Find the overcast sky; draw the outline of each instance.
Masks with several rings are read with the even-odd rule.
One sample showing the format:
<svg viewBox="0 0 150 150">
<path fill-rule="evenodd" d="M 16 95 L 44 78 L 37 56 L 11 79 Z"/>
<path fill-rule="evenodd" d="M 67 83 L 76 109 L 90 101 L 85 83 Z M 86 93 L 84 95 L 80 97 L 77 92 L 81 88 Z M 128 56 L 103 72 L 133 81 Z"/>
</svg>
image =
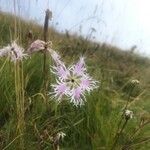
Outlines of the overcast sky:
<svg viewBox="0 0 150 150">
<path fill-rule="evenodd" d="M 133 45 L 137 45 L 137 51 L 148 56 L 150 56 L 150 0 L 16 0 L 17 4 L 17 8 L 16 10 L 19 14 L 25 18 L 30 19 L 36 20 L 38 23 L 42 24 L 44 20 L 45 11 L 48 7 L 53 13 L 53 20 L 50 24 L 54 26 L 60 31 L 65 31 L 65 28 L 71 32 L 76 32 L 80 33 L 85 36 L 89 35 L 93 28 L 97 32 L 93 32 L 91 40 L 94 36 L 96 41 L 106 42 L 110 44 L 115 45 L 124 49 L 130 49 Z M 14 12 L 14 5 L 13 0 L 0 0 L 0 9 L 4 11 Z"/>
</svg>

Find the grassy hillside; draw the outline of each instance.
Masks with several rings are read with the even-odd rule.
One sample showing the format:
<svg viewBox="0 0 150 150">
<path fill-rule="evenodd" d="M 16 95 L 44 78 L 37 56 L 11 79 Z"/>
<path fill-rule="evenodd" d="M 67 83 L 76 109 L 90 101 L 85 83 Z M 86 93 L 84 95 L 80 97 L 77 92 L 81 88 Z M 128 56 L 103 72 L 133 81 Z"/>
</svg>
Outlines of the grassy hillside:
<svg viewBox="0 0 150 150">
<path fill-rule="evenodd" d="M 58 104 L 44 93 L 49 91 L 43 91 L 43 54 L 41 53 L 34 54 L 31 58 L 24 61 L 20 65 L 23 70 L 24 99 L 25 127 L 24 134 L 22 135 L 18 136 L 16 129 L 17 115 L 16 111 L 15 74 L 14 64 L 6 58 L 0 58 L 0 141 L 0 149 L 16 150 L 20 150 L 19 143 L 20 136 L 24 139 L 22 149 L 29 150 L 44 150 L 53 149 L 53 144 L 51 138 L 57 133 L 61 131 L 66 133 L 66 137 L 60 143 L 60 148 L 66 150 L 110 150 L 114 142 L 115 136 L 120 118 L 122 118 L 122 111 L 128 100 L 129 102 L 128 109 L 132 110 L 134 114 L 133 118 L 129 120 L 120 136 L 114 149 L 119 150 L 123 149 L 140 150 L 146 150 L 150 149 L 150 108 L 150 77 L 150 60 L 132 52 L 133 51 L 123 51 L 113 46 L 102 43 L 95 43 L 81 37 L 67 33 L 65 34 L 58 33 L 55 29 L 50 28 L 48 32 L 48 39 L 52 41 L 53 45 L 53 49 L 59 52 L 67 64 L 71 64 L 77 60 L 83 54 L 86 58 L 86 62 L 89 73 L 96 80 L 100 81 L 99 86 L 100 87 L 86 96 L 87 101 L 84 106 L 77 108 L 67 101 Z M 0 43 L 1 47 L 5 46 L 17 37 L 18 41 L 26 49 L 31 41 L 28 37 L 30 30 L 33 34 L 33 39 L 43 39 L 43 28 L 35 23 L 33 22 L 28 22 L 8 14 L 0 13 Z M 55 77 L 51 74 L 49 69 L 47 73 L 47 80 L 48 90 L 51 90 L 50 85 L 55 82 Z M 48 67 L 53 63 L 50 59 L 46 62 Z M 133 84 L 132 81 L 136 79 L 141 82 L 138 84 Z"/>
</svg>

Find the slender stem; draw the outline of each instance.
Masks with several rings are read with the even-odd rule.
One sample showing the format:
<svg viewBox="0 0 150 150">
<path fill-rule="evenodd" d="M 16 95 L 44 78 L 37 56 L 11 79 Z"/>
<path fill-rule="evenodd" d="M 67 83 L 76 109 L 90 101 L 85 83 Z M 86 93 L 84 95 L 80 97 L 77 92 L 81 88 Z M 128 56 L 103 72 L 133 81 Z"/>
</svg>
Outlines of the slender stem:
<svg viewBox="0 0 150 150">
<path fill-rule="evenodd" d="M 23 137 L 25 125 L 24 116 L 24 91 L 23 74 L 22 65 L 20 61 L 16 61 L 15 63 L 14 61 L 14 66 L 15 72 L 14 70 L 15 76 L 15 87 L 16 103 L 16 128 L 17 140 L 18 138 L 16 145 L 17 143 L 17 149 L 22 150 L 24 149 L 24 137 Z M 17 7 L 17 1 L 15 0 L 13 1 L 15 17 L 14 18 L 14 39 L 21 39 L 21 31 L 20 20 L 18 20 L 16 16 Z"/>
<path fill-rule="evenodd" d="M 114 150 L 119 139 L 119 138 L 123 131 L 128 121 L 128 119 L 126 119 L 120 131 L 117 135 L 113 144 L 111 150 Z"/>
<path fill-rule="evenodd" d="M 17 25 L 16 12 L 16 0 L 12 1 L 15 3 L 13 3 L 14 7 L 14 14 L 15 12 L 14 21 L 14 38 L 18 37 L 17 36 Z"/>
<path fill-rule="evenodd" d="M 53 144 L 53 150 L 60 150 L 59 144 Z"/>
<path fill-rule="evenodd" d="M 6 58 L 6 59 L 2 65 L 0 69 L 0 74 L 3 70 L 3 69 L 5 66 L 8 60 L 8 58 Z"/>
<path fill-rule="evenodd" d="M 143 127 L 150 123 L 150 121 L 148 121 L 144 123 L 140 126 L 138 127 L 140 128 L 136 128 L 133 133 L 129 138 L 129 141 L 125 143 L 125 144 L 122 149 L 124 149 L 133 144 L 131 144 L 131 143 L 134 139 L 136 134 L 143 128 L 145 128 Z M 130 141 L 130 144 L 129 142 Z"/>
<path fill-rule="evenodd" d="M 142 128 L 150 123 L 150 121 L 148 121 L 146 122 L 141 125 L 140 126 L 140 127 L 136 129 L 130 137 L 129 140 L 130 138 L 130 140 L 134 138 L 134 137 Z"/>
<path fill-rule="evenodd" d="M 15 65 L 15 84 L 16 100 L 16 107 L 17 123 L 17 128 L 16 130 L 17 136 L 21 135 L 24 133 L 25 124 L 24 119 L 24 94 L 23 89 L 24 91 L 23 86 L 23 75 L 22 66 L 20 69 L 20 62 L 16 62 Z M 20 150 L 23 149 L 24 149 L 24 140 L 23 136 L 21 136 L 19 139 L 19 143 L 17 143 L 19 147 Z"/>
<path fill-rule="evenodd" d="M 49 20 L 51 17 L 51 12 L 48 8 L 46 11 L 45 18 L 44 26 L 43 35 L 44 41 L 47 42 L 48 34 L 48 30 Z M 46 58 L 47 46 L 45 46 L 44 55 L 43 70 L 44 85 L 45 92 L 47 88 L 46 84 L 47 78 L 47 73 L 46 62 L 47 56 Z"/>
<path fill-rule="evenodd" d="M 19 135 L 11 141 L 7 146 L 2 149 L 3 150 L 9 149 L 7 148 L 11 146 L 10 145 L 23 135 Z"/>
<path fill-rule="evenodd" d="M 126 145 L 122 147 L 122 150 L 127 150 L 132 147 L 135 146 L 142 144 L 144 144 L 146 142 L 150 141 L 150 137 L 146 137 L 146 138 L 136 143 L 131 143 L 133 144 Z"/>
<path fill-rule="evenodd" d="M 122 123 L 124 114 L 126 109 L 128 108 L 129 103 L 131 94 L 134 88 L 134 86 L 129 92 L 128 96 L 127 101 L 123 110 L 123 112 L 117 126 L 117 130 L 114 138 L 115 140 L 118 134 L 119 129 Z"/>
</svg>

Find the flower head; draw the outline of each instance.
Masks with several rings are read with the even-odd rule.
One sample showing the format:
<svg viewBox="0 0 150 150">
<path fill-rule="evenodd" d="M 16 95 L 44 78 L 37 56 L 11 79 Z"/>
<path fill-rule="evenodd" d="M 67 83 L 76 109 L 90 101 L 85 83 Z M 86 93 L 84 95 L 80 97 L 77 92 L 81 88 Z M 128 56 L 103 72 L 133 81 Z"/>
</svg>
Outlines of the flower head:
<svg viewBox="0 0 150 150">
<path fill-rule="evenodd" d="M 130 83 L 135 84 L 139 84 L 141 82 L 139 80 L 135 79 L 130 81 L 132 82 Z"/>
<path fill-rule="evenodd" d="M 29 54 L 36 52 L 45 50 L 49 45 L 50 47 L 52 43 L 51 42 L 47 42 L 37 39 L 39 40 L 37 40 L 32 43 L 31 44 L 27 51 Z"/>
<path fill-rule="evenodd" d="M 60 138 L 58 139 L 62 138 L 63 140 L 66 135 L 64 132 L 60 132 L 58 134 L 57 132 L 57 136 Z"/>
<path fill-rule="evenodd" d="M 133 111 L 127 110 L 125 110 L 124 116 L 125 114 L 125 119 L 128 119 L 126 120 L 131 119 L 133 118 Z"/>
<path fill-rule="evenodd" d="M 27 54 L 24 53 L 24 49 L 18 45 L 17 45 L 16 41 L 14 41 L 9 45 L 7 46 L 2 49 L 0 49 L 0 57 L 2 57 L 9 56 L 11 60 L 11 61 L 16 62 L 18 60 L 22 60 L 22 59 L 27 57 Z"/>
<path fill-rule="evenodd" d="M 62 141 L 66 135 L 65 133 L 60 131 L 60 132 L 57 133 L 53 135 L 52 140 L 53 144 L 55 145 L 59 145 L 60 141 Z"/>
<path fill-rule="evenodd" d="M 56 75 L 57 79 L 57 83 L 51 86 L 54 88 L 54 92 L 52 92 L 53 96 L 59 101 L 65 96 L 70 98 L 70 102 L 77 106 L 79 105 L 83 105 L 85 100 L 85 93 L 88 92 L 88 93 L 92 91 L 93 89 L 97 88 L 97 82 L 88 75 L 87 70 L 85 66 L 84 58 L 82 56 L 79 61 L 75 64 L 72 66 L 67 68 L 64 63 L 59 59 L 59 61 L 58 60 L 54 59 L 54 61 L 58 61 L 58 62 L 55 63 L 56 65 L 52 67 L 52 72 Z M 60 58 L 59 56 L 58 58 Z M 60 63 L 62 62 L 62 64 Z"/>
</svg>

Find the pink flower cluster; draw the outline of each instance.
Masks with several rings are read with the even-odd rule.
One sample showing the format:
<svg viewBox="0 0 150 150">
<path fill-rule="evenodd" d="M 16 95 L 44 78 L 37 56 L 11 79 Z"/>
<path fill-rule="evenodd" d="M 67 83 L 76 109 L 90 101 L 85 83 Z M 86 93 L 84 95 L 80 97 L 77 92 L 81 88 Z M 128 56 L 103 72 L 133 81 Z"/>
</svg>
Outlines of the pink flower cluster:
<svg viewBox="0 0 150 150">
<path fill-rule="evenodd" d="M 67 67 L 66 66 L 64 62 L 62 61 L 60 56 L 58 53 L 47 46 L 48 45 L 50 44 L 40 40 L 35 40 L 37 41 L 33 42 L 28 50 L 28 52 L 32 53 L 37 51 L 41 51 L 45 49 L 45 45 L 46 47 L 47 45 L 46 49 L 50 54 L 54 62 L 54 66 L 51 67 L 52 74 L 53 73 L 56 77 L 56 83 L 54 84 L 52 84 L 53 90 L 53 92 L 48 93 L 59 102 L 64 98 L 68 98 L 70 102 L 74 104 L 76 106 L 80 106 L 84 104 L 84 101 L 86 101 L 85 95 L 86 93 L 90 93 L 93 89 L 97 88 L 97 81 L 96 81 L 91 77 L 89 75 L 87 72 L 87 71 L 83 57 L 81 57 L 77 63 L 71 66 Z"/>
<path fill-rule="evenodd" d="M 50 92 L 50 95 L 58 101 L 60 102 L 63 98 L 68 98 L 72 104 L 73 103 L 76 106 L 80 106 L 84 104 L 84 101 L 86 101 L 85 96 L 85 94 L 90 92 L 94 89 L 97 88 L 97 81 L 96 81 L 91 77 L 89 75 L 86 68 L 84 58 L 85 57 L 81 57 L 78 62 L 71 66 L 67 67 L 66 66 L 65 64 L 61 59 L 60 55 L 55 51 L 51 49 L 51 42 L 47 42 L 47 43 L 41 40 L 35 40 L 30 46 L 27 51 L 28 54 L 31 54 L 35 52 L 47 50 L 45 51 L 49 52 L 54 62 L 54 66 L 50 67 L 53 74 L 55 74 L 56 78 L 56 83 L 52 85 L 53 89 L 53 92 Z M 21 60 L 26 57 L 28 56 L 28 55 L 24 53 L 24 49 L 16 44 L 15 40 L 14 42 L 0 50 L 0 57 L 9 56 L 11 59 L 11 61 L 16 62 L 17 60 Z"/>
</svg>

